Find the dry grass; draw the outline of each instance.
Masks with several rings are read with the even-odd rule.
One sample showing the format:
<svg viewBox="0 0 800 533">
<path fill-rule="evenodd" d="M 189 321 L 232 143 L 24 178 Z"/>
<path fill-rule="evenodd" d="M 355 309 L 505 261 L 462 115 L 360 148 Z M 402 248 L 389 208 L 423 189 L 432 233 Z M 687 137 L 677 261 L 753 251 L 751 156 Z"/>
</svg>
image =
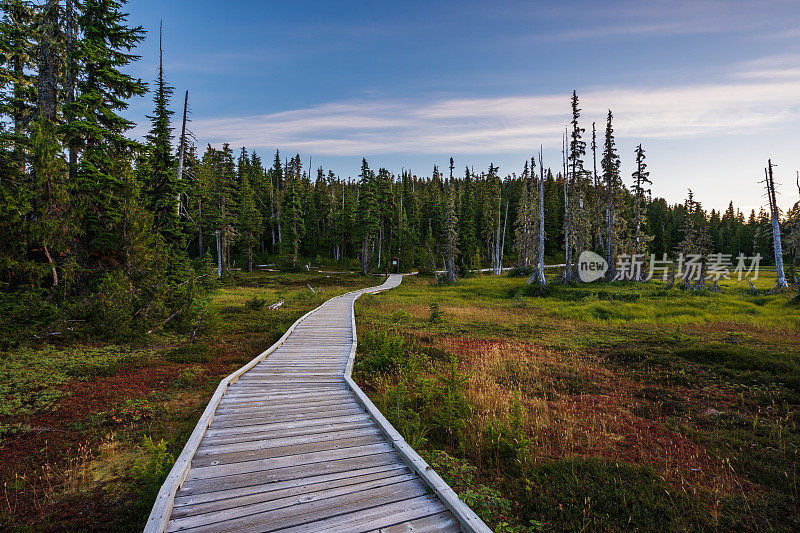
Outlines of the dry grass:
<svg viewBox="0 0 800 533">
<path fill-rule="evenodd" d="M 463 453 L 487 483 L 497 482 L 501 492 L 508 482 L 496 462 L 487 462 L 486 451 L 492 448 L 485 430 L 498 420 L 507 420 L 516 403 L 524 408 L 524 429 L 530 465 L 546 465 L 569 458 L 599 458 L 608 462 L 651 467 L 663 481 L 696 503 L 715 523 L 734 528 L 786 527 L 794 523 L 784 505 L 797 501 L 797 409 L 793 394 L 800 341 L 800 311 L 785 306 L 786 295 L 692 294 L 633 285 L 558 290 L 554 297 L 536 298 L 513 296 L 522 282 L 514 278 L 487 278 L 468 279 L 455 286 L 439 288 L 420 278 L 357 306 L 358 326 L 378 330 L 393 329 L 413 341 L 409 344 L 456 356 L 460 372 L 470 375 L 466 394 L 473 409 L 465 428 Z M 399 376 L 384 375 L 369 383 L 378 398 L 400 381 Z M 429 322 L 429 303 L 437 301 L 444 315 L 440 322 Z M 778 517 L 763 520 L 763 509 L 781 509 Z M 777 488 L 771 480 L 787 479 L 794 489 Z M 650 315 L 648 308 L 663 308 Z"/>
</svg>

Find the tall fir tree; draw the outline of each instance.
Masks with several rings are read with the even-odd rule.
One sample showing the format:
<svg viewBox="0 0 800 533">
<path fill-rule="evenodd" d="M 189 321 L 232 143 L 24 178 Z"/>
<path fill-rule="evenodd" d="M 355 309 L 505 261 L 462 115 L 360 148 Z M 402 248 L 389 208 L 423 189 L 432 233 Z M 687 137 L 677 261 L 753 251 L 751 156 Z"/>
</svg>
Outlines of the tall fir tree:
<svg viewBox="0 0 800 533">
<path fill-rule="evenodd" d="M 685 205 L 684 237 L 677 248 L 683 255 L 684 263 L 682 276 L 684 288 L 690 288 L 699 289 L 704 287 L 707 270 L 707 255 L 713 250 L 707 224 L 707 219 L 700 203 L 694 200 L 693 191 L 689 189 Z M 692 264 L 697 264 L 698 268 L 688 267 Z"/>
<path fill-rule="evenodd" d="M 644 227 L 647 223 L 647 217 L 646 210 L 648 197 L 651 192 L 648 186 L 652 183 L 649 177 L 650 173 L 647 170 L 647 165 L 645 161 L 645 152 L 640 143 L 635 150 L 636 170 L 632 173 L 633 181 L 632 191 L 634 203 L 634 232 L 632 242 L 632 254 L 643 258 L 646 254 L 648 243 L 652 240 L 652 236 L 647 235 L 644 231 Z M 643 272 L 639 271 L 636 273 L 637 281 L 643 281 L 644 277 Z"/>
<path fill-rule="evenodd" d="M 158 71 L 153 98 L 155 106 L 153 115 L 147 115 L 152 124 L 147 136 L 150 159 L 150 174 L 144 184 L 143 191 L 147 208 L 153 213 L 155 229 L 159 231 L 167 243 L 174 246 L 176 250 L 182 249 L 178 199 L 179 193 L 176 171 L 176 162 L 172 152 L 173 129 L 170 122 L 173 111 L 169 110 L 170 99 L 174 89 L 166 83 L 164 75 L 162 37 L 161 27 L 159 37 L 159 58 Z"/>
<path fill-rule="evenodd" d="M 255 192 L 250 184 L 250 177 L 247 175 L 243 175 L 239 184 L 239 210 L 238 231 L 242 245 L 244 246 L 246 254 L 246 268 L 248 272 L 253 272 L 253 248 L 259 243 L 262 224 L 261 214 L 257 208 Z"/>
<path fill-rule="evenodd" d="M 146 86 L 141 79 L 135 78 L 123 71 L 126 66 L 141 57 L 130 52 L 144 37 L 143 28 L 126 26 L 128 15 L 121 10 L 125 3 L 121 0 L 86 0 L 81 5 L 77 21 L 83 37 L 76 43 L 76 55 L 81 65 L 81 75 L 76 78 L 77 96 L 75 102 L 65 104 L 65 111 L 75 118 L 65 124 L 65 132 L 74 138 L 80 158 L 76 176 L 81 196 L 86 202 L 84 224 L 87 252 L 102 261 L 104 257 L 114 257 L 123 247 L 122 230 L 123 206 L 130 194 L 129 185 L 122 177 L 121 167 L 130 164 L 131 154 L 138 145 L 124 136 L 134 124 L 120 114 L 128 107 L 128 98 L 145 94 Z"/>
<path fill-rule="evenodd" d="M 530 169 L 526 160 L 521 178 L 520 191 L 515 222 L 515 250 L 517 254 L 517 265 L 526 268 L 530 267 L 534 256 L 537 244 L 538 215 L 537 186 L 534 176 L 533 158 Z"/>
<path fill-rule="evenodd" d="M 623 234 L 625 223 L 621 215 L 624 199 L 624 192 L 620 172 L 620 159 L 617 153 L 613 127 L 613 115 L 610 109 L 607 115 L 603 153 L 601 164 L 606 191 L 606 232 L 605 239 L 608 268 L 607 276 L 609 280 L 615 280 L 617 275 L 616 268 L 618 255 L 624 248 Z"/>
<path fill-rule="evenodd" d="M 359 187 L 358 208 L 359 235 L 361 239 L 361 269 L 364 274 L 368 272 L 371 265 L 371 246 L 379 228 L 379 220 L 377 206 L 375 202 L 376 195 L 375 184 L 375 174 L 370 168 L 365 158 L 362 158 Z"/>
<path fill-rule="evenodd" d="M 443 233 L 442 238 L 444 259 L 447 281 L 453 284 L 456 280 L 456 260 L 458 253 L 458 219 L 455 204 L 455 186 L 451 179 L 444 184 L 444 210 Z"/>
<path fill-rule="evenodd" d="M 478 241 L 476 235 L 475 217 L 476 217 L 474 198 L 475 192 L 474 183 L 469 168 L 466 168 L 461 194 L 461 198 L 459 214 L 458 218 L 459 222 L 459 257 L 458 259 L 460 272 L 465 276 L 470 269 L 477 268 L 476 259 L 476 255 L 479 259 Z"/>
<path fill-rule="evenodd" d="M 303 195 L 301 179 L 302 166 L 299 154 L 289 163 L 285 177 L 286 186 L 283 198 L 282 215 L 281 219 L 282 225 L 283 244 L 285 244 L 286 254 L 291 261 L 293 266 L 297 267 L 300 256 L 300 246 L 306 230 L 303 206 Z"/>
<path fill-rule="evenodd" d="M 565 189 L 565 264 L 564 280 L 568 282 L 573 280 L 573 266 L 580 252 L 589 248 L 591 239 L 591 211 L 586 201 L 586 192 L 588 188 L 588 181 L 584 167 L 583 157 L 586 152 L 586 143 L 581 139 L 585 130 L 579 126 L 580 110 L 577 94 L 574 90 L 571 99 L 572 117 L 569 138 L 569 153 L 567 159 L 567 178 Z"/>
</svg>

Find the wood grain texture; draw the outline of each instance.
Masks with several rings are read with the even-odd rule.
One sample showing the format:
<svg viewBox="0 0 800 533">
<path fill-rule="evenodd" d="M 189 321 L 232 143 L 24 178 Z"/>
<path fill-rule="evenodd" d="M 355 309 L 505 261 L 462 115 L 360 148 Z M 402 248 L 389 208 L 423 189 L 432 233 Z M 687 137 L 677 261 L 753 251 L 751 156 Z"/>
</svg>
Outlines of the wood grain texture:
<svg viewBox="0 0 800 533">
<path fill-rule="evenodd" d="M 332 299 L 298 320 L 274 346 L 222 381 L 159 494 L 144 531 L 466 531 L 490 531 L 407 444 L 350 378 L 356 343 L 353 303 L 360 295 L 393 288 L 401 282 L 403 276 L 391 275 L 382 286 L 355 291 Z"/>
</svg>

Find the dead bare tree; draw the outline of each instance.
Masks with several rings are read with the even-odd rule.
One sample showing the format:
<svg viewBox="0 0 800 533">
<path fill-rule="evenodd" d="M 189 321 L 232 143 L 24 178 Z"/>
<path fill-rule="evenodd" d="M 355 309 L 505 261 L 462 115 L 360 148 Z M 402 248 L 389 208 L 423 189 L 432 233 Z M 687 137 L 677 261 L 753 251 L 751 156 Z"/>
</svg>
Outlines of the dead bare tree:
<svg viewBox="0 0 800 533">
<path fill-rule="evenodd" d="M 765 184 L 770 208 L 774 250 L 776 273 L 776 283 L 772 290 L 776 291 L 782 291 L 788 288 L 788 284 L 786 279 L 784 270 L 779 218 L 779 211 L 776 200 L 773 175 L 773 165 L 768 159 L 768 166 L 765 170 Z"/>
<path fill-rule="evenodd" d="M 592 247 L 597 248 L 604 249 L 603 227 L 600 203 L 601 187 L 597 169 L 597 154 L 596 131 L 596 123 L 592 122 L 592 143 L 591 145 L 593 157 L 593 170 L 595 205 L 595 226 L 596 232 L 594 236 L 597 240 Z"/>
<path fill-rule="evenodd" d="M 543 164 L 543 148 L 540 144 L 539 161 L 538 196 L 538 211 L 539 219 L 537 257 L 537 262 L 534 270 L 529 278 L 528 283 L 536 283 L 540 285 L 546 285 L 547 281 L 544 272 L 544 256 L 545 240 L 544 217 L 544 186 L 545 174 Z M 533 174 L 533 157 L 531 171 Z"/>
</svg>

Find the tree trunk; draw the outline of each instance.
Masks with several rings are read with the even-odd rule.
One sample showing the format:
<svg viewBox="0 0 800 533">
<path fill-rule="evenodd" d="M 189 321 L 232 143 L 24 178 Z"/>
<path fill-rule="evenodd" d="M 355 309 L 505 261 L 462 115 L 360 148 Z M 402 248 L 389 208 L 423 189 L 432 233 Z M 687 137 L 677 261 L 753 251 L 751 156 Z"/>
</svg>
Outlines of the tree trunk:
<svg viewBox="0 0 800 533">
<path fill-rule="evenodd" d="M 76 80 L 76 64 L 73 56 L 74 44 L 76 40 L 76 36 L 74 16 L 74 0 L 66 0 L 65 11 L 67 37 L 66 42 L 65 83 L 67 89 L 66 104 L 73 104 L 76 100 L 75 90 Z M 77 149 L 72 142 L 68 141 L 68 165 L 70 182 L 74 184 L 77 177 Z M 72 112 L 65 109 L 64 117 L 67 123 L 71 122 L 74 118 Z"/>
<path fill-rule="evenodd" d="M 496 274 L 499 273 L 500 249 L 501 230 L 500 226 L 502 209 L 501 210 L 502 194 L 502 190 L 501 190 L 498 201 L 498 213 L 497 226 L 496 237 L 494 247 L 493 268 Z"/>
<path fill-rule="evenodd" d="M 767 182 L 767 191 L 770 205 L 772 230 L 776 272 L 776 284 L 774 288 L 778 290 L 783 290 L 789 287 L 785 275 L 783 261 L 782 247 L 779 220 L 779 213 L 776 200 L 771 160 L 768 160 L 768 170 L 766 178 Z"/>
<path fill-rule="evenodd" d="M 222 277 L 222 252 L 221 237 L 220 230 L 216 230 L 215 233 L 216 240 L 217 258 L 217 271 L 218 277 Z"/>
<path fill-rule="evenodd" d="M 202 261 L 204 257 L 203 250 L 203 240 L 202 217 L 202 200 L 198 198 L 198 240 L 199 256 Z"/>
<path fill-rule="evenodd" d="M 59 282 L 58 276 L 55 264 L 48 249 L 47 245 L 43 243 L 43 251 L 47 259 L 50 266 L 53 283 L 53 287 L 57 287 Z"/>
<path fill-rule="evenodd" d="M 572 211 L 570 203 L 572 190 L 570 185 L 569 170 L 569 166 L 566 153 L 567 141 L 567 133 L 565 130 L 562 146 L 563 174 L 564 184 L 564 203 L 565 223 L 564 227 L 565 237 L 565 264 L 564 281 L 567 283 L 572 280 L 571 243 L 572 239 L 571 230 L 572 232 Z"/>
<path fill-rule="evenodd" d="M 545 179 L 543 167 L 543 149 L 540 145 L 539 164 L 540 175 L 539 184 L 539 235 L 538 258 L 537 266 L 538 274 L 538 282 L 542 285 L 546 285 L 546 278 L 544 272 L 545 229 L 544 206 L 544 181 Z"/>
<path fill-rule="evenodd" d="M 377 259 L 377 265 L 378 271 L 380 271 L 382 251 L 383 239 L 384 238 L 383 233 L 383 223 L 382 221 L 379 230 L 379 243 Z"/>
<path fill-rule="evenodd" d="M 602 226 L 602 221 L 600 203 L 600 182 L 597 170 L 596 145 L 596 134 L 595 123 L 593 122 L 592 136 L 593 164 L 593 172 L 595 195 L 595 209 L 596 225 L 597 229 L 596 234 L 597 239 L 596 246 L 599 250 L 604 248 Z"/>
<path fill-rule="evenodd" d="M 362 274 L 366 274 L 368 270 L 368 260 L 369 242 L 368 235 L 365 235 L 362 242 L 362 246 L 361 265 Z"/>
<path fill-rule="evenodd" d="M 188 90 L 186 90 L 185 95 L 182 126 L 180 139 L 178 167 L 177 172 L 177 180 L 180 188 L 180 182 L 182 178 L 184 166 L 185 144 L 188 98 Z M 181 214 L 180 203 L 180 193 L 178 193 L 176 198 L 177 212 L 179 218 Z"/>
<path fill-rule="evenodd" d="M 44 10 L 44 23 L 45 29 L 39 49 L 38 68 L 39 73 L 38 82 L 38 96 L 37 100 L 40 118 L 55 122 L 57 117 L 58 64 L 57 41 L 57 33 L 59 25 L 58 16 L 58 0 L 48 0 Z"/>
<path fill-rule="evenodd" d="M 507 202 L 505 213 L 503 228 L 502 241 L 499 252 L 498 269 L 498 274 L 502 274 L 503 262 L 505 242 L 506 231 L 507 227 L 508 213 L 509 202 Z"/>
</svg>

